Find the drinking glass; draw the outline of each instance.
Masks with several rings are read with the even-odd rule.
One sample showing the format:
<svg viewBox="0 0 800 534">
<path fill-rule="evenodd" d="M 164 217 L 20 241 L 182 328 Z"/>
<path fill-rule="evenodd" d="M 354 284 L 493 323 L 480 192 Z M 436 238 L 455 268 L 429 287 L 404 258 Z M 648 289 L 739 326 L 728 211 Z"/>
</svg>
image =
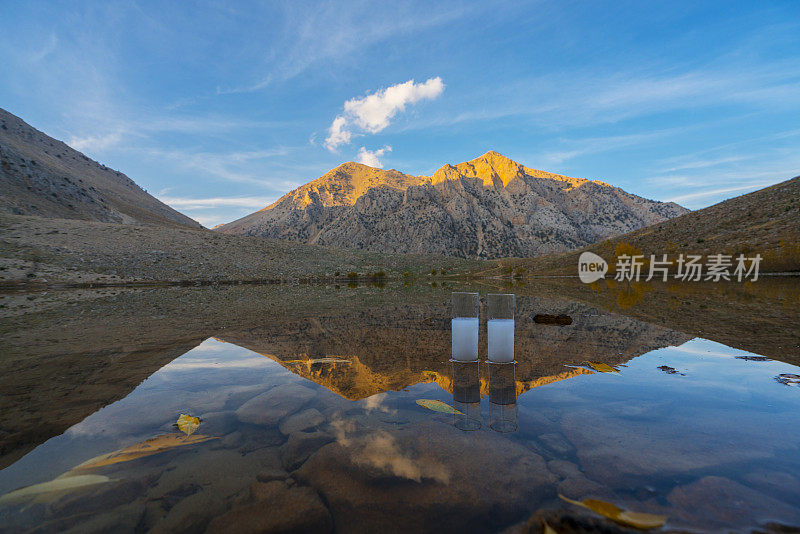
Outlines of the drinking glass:
<svg viewBox="0 0 800 534">
<path fill-rule="evenodd" d="M 515 298 L 514 294 L 488 294 L 487 302 L 488 358 L 490 362 L 501 363 L 509 363 L 514 362 L 514 324 Z"/>
<path fill-rule="evenodd" d="M 478 318 L 479 300 L 478 293 L 452 292 L 452 359 L 456 361 L 469 362 L 478 361 Z"/>
</svg>

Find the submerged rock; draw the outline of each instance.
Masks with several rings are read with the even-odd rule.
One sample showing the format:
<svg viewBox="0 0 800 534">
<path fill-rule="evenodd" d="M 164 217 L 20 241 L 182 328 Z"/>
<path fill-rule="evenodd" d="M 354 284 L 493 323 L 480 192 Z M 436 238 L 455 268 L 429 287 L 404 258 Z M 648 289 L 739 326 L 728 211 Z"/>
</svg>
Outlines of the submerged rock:
<svg viewBox="0 0 800 534">
<path fill-rule="evenodd" d="M 599 480 L 613 487 L 622 487 L 630 483 L 631 477 L 660 476 L 677 473 L 687 473 L 715 466 L 769 457 L 778 446 L 789 446 L 790 439 L 777 437 L 769 444 L 763 444 L 757 437 L 745 431 L 737 432 L 725 418 L 703 420 L 702 431 L 692 419 L 693 413 L 676 414 L 669 420 L 670 424 L 654 424 L 651 417 L 633 412 L 625 413 L 623 408 L 614 408 L 621 413 L 600 414 L 594 410 L 579 410 L 565 415 L 561 423 L 562 431 L 574 446 L 583 471 L 590 479 Z M 675 434 L 674 428 L 685 428 L 684 434 Z M 736 447 L 730 447 L 731 439 L 738 440 Z"/>
<path fill-rule="evenodd" d="M 340 432 L 336 442 L 326 445 L 308 459 L 293 475 L 300 483 L 314 486 L 328 504 L 339 532 L 374 532 L 384 530 L 390 524 L 393 531 L 416 532 L 440 531 L 495 532 L 507 525 L 506 521 L 524 517 L 543 499 L 555 497 L 553 485 L 558 479 L 548 471 L 541 456 L 499 434 L 488 432 L 462 432 L 449 425 L 438 423 L 421 423 L 412 427 L 368 432 Z"/>
<path fill-rule="evenodd" d="M 263 425 L 271 425 L 276 424 L 283 418 L 297 411 L 309 400 L 316 395 L 313 391 L 303 386 L 290 384 L 283 384 L 257 396 L 244 403 L 236 412 L 237 418 L 242 422 Z"/>
<path fill-rule="evenodd" d="M 564 460 L 552 460 L 546 463 L 550 472 L 562 478 L 570 478 L 583 476 L 583 474 L 578 466 L 571 462 Z"/>
<path fill-rule="evenodd" d="M 334 437 L 324 432 L 318 431 L 310 433 L 299 432 L 292 434 L 287 442 L 280 448 L 281 461 L 284 468 L 288 471 L 293 471 L 299 467 L 314 453 L 322 447 L 334 440 Z"/>
<path fill-rule="evenodd" d="M 324 418 L 320 412 L 316 409 L 310 408 L 286 418 L 281 421 L 279 425 L 280 430 L 285 436 L 293 433 L 306 430 L 317 426 L 323 422 Z"/>
<path fill-rule="evenodd" d="M 587 512 L 577 512 L 569 510 L 539 510 L 525 521 L 503 531 L 503 534 L 547 534 L 551 532 L 577 534 L 628 534 L 639 533 L 643 531 L 621 526 L 609 520 Z"/>
<path fill-rule="evenodd" d="M 539 442 L 556 454 L 563 456 L 571 452 L 575 448 L 559 433 L 553 432 L 539 435 L 538 438 Z"/>
<path fill-rule="evenodd" d="M 707 476 L 693 483 L 673 489 L 667 497 L 668 501 L 676 507 L 680 518 L 690 524 L 710 528 L 736 527 L 745 524 L 757 524 L 772 520 L 793 524 L 800 524 L 800 509 L 742 485 L 729 479 L 716 476 Z"/>
<path fill-rule="evenodd" d="M 233 507 L 230 511 L 212 520 L 205 531 L 210 534 L 234 532 L 241 533 L 284 533 L 317 532 L 321 533 L 332 532 L 333 522 L 330 514 L 315 491 L 308 487 L 288 486 L 283 480 L 264 483 L 258 482 L 251 485 L 249 501 Z"/>
</svg>

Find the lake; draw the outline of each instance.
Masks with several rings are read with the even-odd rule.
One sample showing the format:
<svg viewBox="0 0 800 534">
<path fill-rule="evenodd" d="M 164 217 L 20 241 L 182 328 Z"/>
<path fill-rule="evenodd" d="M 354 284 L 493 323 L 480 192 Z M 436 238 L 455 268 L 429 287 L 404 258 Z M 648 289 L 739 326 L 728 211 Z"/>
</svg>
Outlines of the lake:
<svg viewBox="0 0 800 534">
<path fill-rule="evenodd" d="M 157 288 L 114 288 L 1 294 L 3 371 L 0 381 L 0 528 L 4 531 L 153 532 L 462 532 L 623 531 L 626 516 L 640 522 L 667 520 L 661 530 L 720 532 L 778 531 L 800 523 L 800 279 L 778 276 L 744 284 L 580 284 L 561 278 L 525 284 L 492 280 L 465 282 Z M 452 362 L 450 294 L 454 291 L 480 292 L 479 363 Z M 486 294 L 515 292 L 514 364 L 487 364 Z M 577 503 L 587 499 L 602 501 L 606 516 L 616 514 L 617 524 Z M 620 516 L 623 510 L 646 515 Z"/>
</svg>

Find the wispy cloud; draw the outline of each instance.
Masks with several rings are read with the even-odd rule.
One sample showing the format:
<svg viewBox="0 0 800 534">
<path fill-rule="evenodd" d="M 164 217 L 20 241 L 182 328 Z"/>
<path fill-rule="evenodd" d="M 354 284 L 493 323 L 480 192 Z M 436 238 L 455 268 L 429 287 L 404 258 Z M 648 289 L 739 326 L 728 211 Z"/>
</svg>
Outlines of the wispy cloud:
<svg viewBox="0 0 800 534">
<path fill-rule="evenodd" d="M 666 158 L 652 163 L 652 174 L 645 179 L 646 183 L 662 191 L 661 197 L 677 202 L 694 209 L 774 184 L 800 174 L 800 157 L 795 148 L 794 138 L 800 135 L 800 130 L 789 130 L 710 147 L 680 156 Z"/>
<path fill-rule="evenodd" d="M 392 150 L 391 146 L 387 145 L 380 149 L 371 152 L 362 146 L 359 151 L 358 156 L 358 162 L 372 167 L 381 168 L 383 167 L 382 163 L 380 159 L 383 155 Z"/>
<path fill-rule="evenodd" d="M 741 193 L 753 191 L 774 184 L 774 181 L 767 181 L 765 182 L 758 182 L 736 187 L 730 187 L 700 191 L 692 193 L 684 194 L 671 197 L 669 200 L 680 204 L 683 203 L 693 202 L 702 199 L 724 195 L 731 193 Z"/>
<path fill-rule="evenodd" d="M 352 62 L 355 57 L 377 44 L 420 33 L 447 24 L 486 9 L 492 9 L 491 5 L 433 4 L 418 4 L 406 2 L 343 6 L 338 2 L 308 4 L 300 1 L 281 4 L 279 13 L 247 13 L 248 18 L 268 17 L 270 26 L 281 28 L 271 34 L 271 39 L 254 44 L 246 53 L 253 56 L 251 81 L 218 86 L 217 94 L 229 94 L 258 92 L 276 83 L 288 81 L 318 66 Z"/>
<path fill-rule="evenodd" d="M 219 208 L 220 207 L 242 207 L 256 209 L 262 208 L 272 203 L 278 198 L 275 194 L 271 196 L 237 197 L 213 197 L 201 198 L 181 197 L 159 196 L 159 200 L 175 208 L 188 209 Z"/>
<path fill-rule="evenodd" d="M 208 116 L 171 116 L 167 114 L 154 115 L 132 119 L 126 117 L 127 113 L 118 108 L 103 106 L 102 110 L 91 107 L 85 107 L 80 122 L 86 123 L 87 127 L 82 128 L 79 133 L 71 133 L 67 143 L 76 150 L 97 153 L 137 141 L 145 140 L 154 135 L 175 133 L 217 135 L 226 132 L 259 129 L 269 129 L 285 127 L 290 124 L 284 121 L 260 121 L 245 119 Z"/>
<path fill-rule="evenodd" d="M 558 165 L 568 160 L 582 156 L 617 150 L 634 146 L 639 146 L 653 143 L 670 136 L 685 132 L 687 128 L 673 128 L 649 132 L 601 137 L 591 137 L 560 139 L 555 142 L 561 149 L 547 151 L 531 157 L 531 161 L 541 161 L 547 165 Z"/>
<path fill-rule="evenodd" d="M 413 79 L 406 82 L 394 85 L 359 98 L 354 98 L 345 102 L 343 114 L 336 117 L 329 128 L 329 134 L 325 141 L 325 147 L 334 152 L 340 145 L 350 143 L 354 130 L 374 134 L 383 130 L 389 126 L 391 120 L 396 114 L 405 110 L 406 106 L 427 99 L 434 99 L 441 95 L 445 87 L 440 76 L 429 79 L 422 83 L 416 83 Z"/>
<path fill-rule="evenodd" d="M 83 137 L 71 136 L 66 143 L 71 147 L 76 150 L 83 152 L 93 151 L 94 152 L 105 150 L 118 144 L 122 137 L 121 132 L 113 132 L 102 135 L 91 135 Z"/>
<path fill-rule="evenodd" d="M 42 44 L 41 48 L 30 53 L 29 58 L 31 62 L 38 62 L 44 59 L 56 50 L 58 43 L 58 39 L 55 33 L 51 33 L 48 38 L 46 42 Z"/>
<path fill-rule="evenodd" d="M 459 112 L 435 115 L 405 127 L 406 129 L 447 128 L 461 124 L 478 122 L 495 124 L 512 118 L 525 119 L 539 127 L 554 130 L 603 125 L 679 110 L 712 108 L 729 105 L 747 105 L 754 108 L 795 109 L 800 102 L 800 58 L 745 62 L 723 56 L 701 65 L 660 64 L 656 61 L 640 64 L 626 64 L 625 69 L 608 72 L 596 68 L 583 71 L 577 75 L 574 71 L 549 73 L 545 76 L 519 78 L 491 88 L 481 88 L 462 98 Z M 485 102 L 494 102 L 493 106 L 486 106 Z"/>
<path fill-rule="evenodd" d="M 686 170 L 703 169 L 741 161 L 753 156 L 746 156 L 734 156 L 710 159 L 690 160 L 667 169 L 663 172 L 673 172 L 681 170 Z"/>
<path fill-rule="evenodd" d="M 180 168 L 227 181 L 257 184 L 264 186 L 278 187 L 297 186 L 294 181 L 277 181 L 273 178 L 269 180 L 250 164 L 254 161 L 284 156 L 289 153 L 289 149 L 285 147 L 277 147 L 279 148 L 250 151 L 221 153 L 179 150 L 144 149 L 140 151 L 145 155 L 152 158 L 158 158 L 169 161 Z"/>
</svg>

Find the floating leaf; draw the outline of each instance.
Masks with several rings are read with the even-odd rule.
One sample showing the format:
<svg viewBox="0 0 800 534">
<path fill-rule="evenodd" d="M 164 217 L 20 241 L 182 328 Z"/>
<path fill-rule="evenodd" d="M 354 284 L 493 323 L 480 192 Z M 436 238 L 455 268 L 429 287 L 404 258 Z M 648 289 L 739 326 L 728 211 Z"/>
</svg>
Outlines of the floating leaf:
<svg viewBox="0 0 800 534">
<path fill-rule="evenodd" d="M 599 372 L 606 373 L 618 373 L 620 371 L 604 363 L 600 362 L 586 362 L 591 368 Z"/>
<path fill-rule="evenodd" d="M 199 435 L 189 436 L 185 436 L 178 434 L 165 434 L 130 446 L 111 453 L 99 456 L 89 460 L 75 467 L 72 471 L 94 468 L 132 460 L 163 452 L 178 447 L 195 444 L 214 439 L 217 437 Z"/>
<path fill-rule="evenodd" d="M 194 417 L 186 414 L 181 414 L 178 419 L 176 423 L 179 429 L 183 432 L 188 436 L 191 436 L 199 427 L 201 421 L 198 417 Z"/>
<path fill-rule="evenodd" d="M 70 490 L 86 486 L 99 484 L 111 481 L 108 477 L 100 475 L 86 475 L 66 476 L 62 476 L 48 482 L 36 484 L 18 489 L 8 493 L 0 497 L 0 504 L 19 502 L 43 494 L 59 491 Z"/>
<path fill-rule="evenodd" d="M 443 402 L 438 400 L 425 399 L 421 399 L 416 401 L 417 404 L 428 409 L 439 412 L 446 413 L 455 414 L 459 414 L 463 415 L 463 413 L 457 410 L 451 406 Z"/>
<path fill-rule="evenodd" d="M 586 508 L 613 521 L 623 525 L 641 529 L 649 529 L 662 527 L 667 522 L 667 516 L 628 511 L 620 508 L 613 504 L 594 499 L 587 499 L 581 502 L 569 499 L 560 494 L 559 498 L 572 504 Z"/>
</svg>

